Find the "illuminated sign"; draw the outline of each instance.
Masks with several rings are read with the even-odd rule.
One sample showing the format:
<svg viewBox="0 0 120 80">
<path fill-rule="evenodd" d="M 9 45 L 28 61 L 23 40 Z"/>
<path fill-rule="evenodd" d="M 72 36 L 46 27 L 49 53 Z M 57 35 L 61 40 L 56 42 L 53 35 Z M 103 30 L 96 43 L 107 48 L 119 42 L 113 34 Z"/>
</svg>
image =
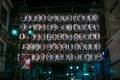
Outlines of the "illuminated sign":
<svg viewBox="0 0 120 80">
<path fill-rule="evenodd" d="M 23 69 L 31 69 L 31 63 L 32 59 L 31 61 L 31 55 L 27 53 L 23 53 L 16 55 L 19 57 L 17 59 L 20 63 Z M 21 60 L 21 61 L 20 62 L 20 60 Z"/>
<path fill-rule="evenodd" d="M 20 28 L 19 28 L 21 33 L 19 35 L 19 39 L 22 40 L 23 40 L 22 50 L 23 52 L 27 52 L 31 55 L 32 59 L 32 61 L 39 62 L 59 62 L 70 61 L 68 62 L 77 61 L 101 61 L 102 59 L 101 48 L 102 50 L 101 39 L 101 34 L 100 32 L 101 28 L 99 22 L 99 15 L 95 14 L 87 14 L 83 13 L 85 14 L 23 14 L 20 19 L 21 21 Z M 27 30 L 30 30 L 28 29 L 33 29 L 33 33 L 31 37 L 27 34 Z M 30 43 L 29 41 L 30 39 Z"/>
</svg>

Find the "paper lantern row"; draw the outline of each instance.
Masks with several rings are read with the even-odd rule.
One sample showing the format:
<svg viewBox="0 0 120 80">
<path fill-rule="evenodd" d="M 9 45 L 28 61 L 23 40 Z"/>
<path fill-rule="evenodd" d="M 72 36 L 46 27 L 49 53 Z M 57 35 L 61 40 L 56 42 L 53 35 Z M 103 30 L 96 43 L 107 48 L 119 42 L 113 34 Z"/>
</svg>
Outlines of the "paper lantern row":
<svg viewBox="0 0 120 80">
<path fill-rule="evenodd" d="M 41 33 L 42 34 L 38 33 L 34 34 L 33 32 L 33 35 L 31 37 L 24 33 L 20 33 L 19 35 L 19 39 L 22 40 L 27 40 L 31 39 L 31 41 L 86 41 L 84 40 L 91 41 L 96 41 L 97 39 L 97 41 L 101 39 L 101 37 L 100 33 L 73 33 L 75 34 L 69 33 L 58 33 L 60 34 L 54 33 L 49 33 L 45 34 Z"/>
<path fill-rule="evenodd" d="M 27 31 L 29 29 L 33 28 L 33 31 L 99 31 L 100 29 L 100 25 L 98 24 L 43 24 L 35 23 L 37 24 L 33 23 L 22 23 L 20 26 L 20 30 L 23 31 Z"/>
<path fill-rule="evenodd" d="M 96 14 L 76 14 L 70 15 L 60 14 L 62 15 L 58 14 L 52 15 L 53 14 L 43 15 L 45 14 L 41 15 L 27 14 L 21 16 L 21 21 L 24 22 L 47 22 L 45 21 L 50 22 L 73 22 L 71 21 L 78 22 L 83 22 L 98 21 L 99 20 L 99 16 Z"/>
<path fill-rule="evenodd" d="M 58 54 L 54 53 L 51 53 L 47 52 L 49 53 L 44 54 L 46 53 L 42 53 L 38 54 L 40 53 L 30 54 L 31 56 L 31 61 L 34 62 L 34 61 L 37 62 L 52 62 L 67 61 L 102 61 L 102 54 L 100 53 L 83 53 L 85 54 L 81 53 L 63 53 L 65 54 L 61 53 L 56 53 Z M 18 62 L 20 59 L 20 54 L 18 54 Z M 25 57 L 24 53 L 22 53 L 22 57 L 24 55 Z"/>
<path fill-rule="evenodd" d="M 50 51 L 89 51 L 87 50 L 94 51 L 101 50 L 101 44 L 99 43 L 73 43 L 75 44 L 69 43 L 50 43 L 46 44 L 42 43 L 25 43 L 24 45 L 23 43 L 22 50 L 25 51 L 47 51 L 45 50 Z"/>
</svg>

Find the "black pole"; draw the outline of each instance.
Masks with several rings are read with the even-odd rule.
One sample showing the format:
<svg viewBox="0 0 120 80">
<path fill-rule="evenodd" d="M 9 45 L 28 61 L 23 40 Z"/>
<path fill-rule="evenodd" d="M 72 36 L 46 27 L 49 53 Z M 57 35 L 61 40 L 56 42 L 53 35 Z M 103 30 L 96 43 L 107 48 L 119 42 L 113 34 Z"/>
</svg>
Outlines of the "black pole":
<svg viewBox="0 0 120 80">
<path fill-rule="evenodd" d="M 20 60 L 19 58 L 20 62 L 20 80 L 22 80 L 22 65 L 21 61 L 22 57 L 22 51 L 21 53 L 22 49 L 22 40 L 20 40 Z"/>
</svg>

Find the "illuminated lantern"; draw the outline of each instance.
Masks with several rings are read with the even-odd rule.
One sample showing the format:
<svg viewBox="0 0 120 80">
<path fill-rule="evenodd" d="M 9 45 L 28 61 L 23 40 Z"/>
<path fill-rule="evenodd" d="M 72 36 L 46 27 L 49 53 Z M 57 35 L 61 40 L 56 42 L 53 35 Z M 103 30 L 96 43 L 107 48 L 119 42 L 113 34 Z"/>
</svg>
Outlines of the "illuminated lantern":
<svg viewBox="0 0 120 80">
<path fill-rule="evenodd" d="M 101 39 L 100 34 L 101 33 L 95 33 L 94 37 L 95 39 L 96 40 L 100 40 Z"/>
<path fill-rule="evenodd" d="M 44 51 L 46 49 L 46 45 L 43 43 L 41 43 L 40 45 L 39 43 L 40 51 Z"/>
<path fill-rule="evenodd" d="M 67 44 L 65 43 L 62 44 L 62 49 L 63 51 L 67 51 Z"/>
<path fill-rule="evenodd" d="M 54 15 L 54 22 L 59 22 L 59 16 L 58 15 Z"/>
<path fill-rule="evenodd" d="M 59 51 L 61 51 L 63 47 L 64 46 L 60 43 L 57 43 Z"/>
<path fill-rule="evenodd" d="M 46 24 L 42 24 L 41 27 L 42 25 L 42 31 L 45 31 L 46 29 Z"/>
<path fill-rule="evenodd" d="M 64 26 L 66 26 L 66 31 L 72 31 L 72 24 L 68 24 Z"/>
<path fill-rule="evenodd" d="M 34 51 L 34 43 L 31 43 L 29 44 L 30 46 L 29 50 L 32 51 Z"/>
<path fill-rule="evenodd" d="M 63 61 L 64 59 L 64 55 L 61 53 L 57 54 L 59 55 L 59 61 Z"/>
<path fill-rule="evenodd" d="M 36 34 L 33 34 L 32 36 L 32 40 L 35 41 L 36 39 Z"/>
<path fill-rule="evenodd" d="M 46 55 L 46 61 L 51 61 L 53 57 L 53 55 L 48 52 Z"/>
<path fill-rule="evenodd" d="M 40 16 L 42 15 L 38 14 L 33 16 L 35 16 L 35 21 L 37 22 L 41 22 L 42 17 Z"/>
<path fill-rule="evenodd" d="M 37 22 L 41 22 L 42 20 L 42 16 L 40 15 L 36 15 L 35 19 Z"/>
<path fill-rule="evenodd" d="M 40 53 L 40 61 L 45 61 L 45 54 L 44 53 Z"/>
<path fill-rule="evenodd" d="M 42 31 L 42 25 L 40 24 L 36 24 L 36 27 L 38 31 Z"/>
<path fill-rule="evenodd" d="M 47 20 L 48 22 L 52 22 L 53 18 L 53 16 L 49 14 L 47 17 Z"/>
<path fill-rule="evenodd" d="M 86 15 L 87 21 L 90 21 L 88 22 L 92 21 L 92 15 L 90 14 L 88 15 Z"/>
<path fill-rule="evenodd" d="M 39 43 L 35 43 L 34 45 L 34 49 L 35 51 L 39 51 L 41 46 Z"/>
<path fill-rule="evenodd" d="M 46 35 L 48 34 L 41 34 L 41 40 L 44 41 L 47 39 L 47 36 Z M 49 37 L 51 39 L 49 34 L 48 39 Z"/>
<path fill-rule="evenodd" d="M 72 34 L 68 34 L 68 41 L 72 41 L 73 37 L 72 38 Z"/>
<path fill-rule="evenodd" d="M 53 34 L 50 33 L 45 34 L 48 36 L 46 36 L 47 40 L 47 41 L 51 41 L 52 39 L 51 35 Z"/>
<path fill-rule="evenodd" d="M 56 41 L 59 39 L 59 34 L 54 33 L 53 39 Z"/>
<path fill-rule="evenodd" d="M 85 56 L 84 58 L 85 54 L 85 53 L 81 53 L 80 55 L 79 53 L 79 59 L 82 61 L 84 61 Z"/>
<path fill-rule="evenodd" d="M 100 29 L 100 25 L 98 24 L 94 24 L 94 26 L 93 26 L 95 30 L 95 31 L 99 31 Z"/>
<path fill-rule="evenodd" d="M 55 60 L 53 61 L 58 61 L 59 59 L 59 54 L 55 54 Z"/>
<path fill-rule="evenodd" d="M 92 45 L 94 45 L 94 48 L 92 49 L 97 50 L 101 50 L 101 44 L 100 43 L 96 43 Z"/>
<path fill-rule="evenodd" d="M 22 50 L 26 50 L 27 49 L 27 45 L 23 44 L 22 46 Z"/>
<path fill-rule="evenodd" d="M 32 58 L 32 61 L 35 61 L 35 54 L 31 54 Z"/>
<path fill-rule="evenodd" d="M 92 55 L 89 53 L 85 54 L 84 58 L 85 56 L 85 61 L 92 61 Z"/>
<path fill-rule="evenodd" d="M 36 22 L 37 20 L 37 19 L 36 15 L 32 15 L 32 16 L 31 22 Z"/>
<path fill-rule="evenodd" d="M 60 31 L 65 31 L 65 25 L 61 25 L 60 27 Z"/>
<path fill-rule="evenodd" d="M 59 50 L 59 45 L 57 44 L 55 44 L 55 51 Z"/>
<path fill-rule="evenodd" d="M 97 53 L 96 55 L 97 57 L 97 61 L 102 61 L 102 54 L 101 53 Z"/>
<path fill-rule="evenodd" d="M 63 15 L 63 22 L 68 22 L 69 20 L 68 16 L 67 15 Z"/>
<path fill-rule="evenodd" d="M 89 46 L 88 50 L 92 50 L 92 44 L 88 44 L 88 48 Z"/>
<path fill-rule="evenodd" d="M 59 25 L 55 24 L 50 25 L 52 26 L 52 30 L 54 31 L 58 30 L 58 26 Z"/>
<path fill-rule="evenodd" d="M 81 41 L 85 39 L 85 35 L 82 33 L 80 33 L 78 37 L 80 39 L 78 40 L 82 40 Z"/>
<path fill-rule="evenodd" d="M 80 51 L 79 50 L 79 45 L 80 44 L 76 43 L 74 45 L 74 50 Z"/>
<path fill-rule="evenodd" d="M 96 61 L 97 57 L 96 59 L 96 53 L 91 53 L 92 59 L 92 61 Z"/>
<path fill-rule="evenodd" d="M 27 14 L 26 16 L 25 14 L 24 18 L 24 22 L 25 22 L 29 19 Z"/>
<path fill-rule="evenodd" d="M 90 35 L 88 36 L 88 40 L 95 40 L 95 33 L 91 33 L 87 35 Z"/>
<path fill-rule="evenodd" d="M 52 29 L 52 25 L 50 24 L 48 24 L 46 30 L 51 31 Z"/>
<path fill-rule="evenodd" d="M 69 23 L 70 22 L 72 21 L 72 15 L 67 15 Z"/>
<path fill-rule="evenodd" d="M 25 22 L 29 22 L 32 21 L 32 16 L 29 14 L 25 16 Z"/>
<path fill-rule="evenodd" d="M 92 17 L 92 21 L 98 21 L 99 20 L 99 16 L 97 14 L 93 14 Z"/>
<path fill-rule="evenodd" d="M 84 40 L 90 40 L 91 36 L 90 37 L 90 33 L 86 34 L 84 34 L 85 38 L 84 36 Z"/>
<path fill-rule="evenodd" d="M 56 43 L 52 43 L 52 50 L 55 51 Z"/>
<path fill-rule="evenodd" d="M 41 40 L 41 36 L 38 32 L 38 34 L 36 34 L 36 40 L 39 41 Z"/>
<path fill-rule="evenodd" d="M 59 35 L 62 35 L 61 39 L 64 41 L 66 41 L 68 36 L 67 35 L 66 33 L 64 33 Z"/>
<path fill-rule="evenodd" d="M 89 50 L 89 47 L 87 43 L 85 43 L 84 46 L 84 50 Z"/>
<path fill-rule="evenodd" d="M 30 47 L 29 43 L 25 43 L 24 45 L 23 43 L 22 50 L 28 51 L 30 48 Z"/>
<path fill-rule="evenodd" d="M 61 35 L 62 34 L 59 34 L 55 35 L 59 38 L 57 39 L 58 41 L 62 40 Z"/>
<path fill-rule="evenodd" d="M 77 21 L 80 22 L 82 21 L 82 19 L 81 15 L 77 15 Z"/>
<path fill-rule="evenodd" d="M 63 22 L 64 18 L 64 15 L 60 15 L 60 22 Z"/>
<path fill-rule="evenodd" d="M 51 53 L 52 56 L 51 61 L 54 62 L 55 61 L 55 57 L 56 53 Z"/>
<path fill-rule="evenodd" d="M 77 14 L 73 15 L 73 21 L 76 22 L 77 22 Z"/>
<path fill-rule="evenodd" d="M 88 31 L 88 28 L 87 30 L 88 26 L 87 24 L 82 24 L 81 26 L 81 30 L 84 31 Z"/>
<path fill-rule="evenodd" d="M 72 51 L 73 49 L 73 44 L 68 44 L 67 47 L 68 51 Z"/>
<path fill-rule="evenodd" d="M 37 52 L 35 55 L 35 61 L 39 61 L 40 60 L 40 56 Z"/>
<path fill-rule="evenodd" d="M 91 31 L 91 28 L 92 24 L 88 24 L 88 30 Z"/>
<path fill-rule="evenodd" d="M 67 54 L 66 55 L 66 61 L 73 61 L 73 54 L 71 53 Z"/>
<path fill-rule="evenodd" d="M 25 31 L 27 27 L 25 23 L 22 23 L 20 26 L 20 30 L 23 31 Z"/>
<path fill-rule="evenodd" d="M 45 22 L 47 18 L 46 15 L 42 15 L 42 22 Z"/>
<path fill-rule="evenodd" d="M 46 50 L 50 51 L 51 49 L 52 51 L 52 46 L 49 42 L 47 45 L 46 43 Z"/>
<path fill-rule="evenodd" d="M 91 27 L 91 31 L 95 31 L 95 24 L 91 24 L 90 29 Z"/>
<path fill-rule="evenodd" d="M 79 46 L 79 50 L 84 50 L 84 43 L 80 43 Z"/>
<path fill-rule="evenodd" d="M 78 41 L 79 39 L 79 34 L 75 33 L 74 35 L 73 33 L 73 37 L 74 41 Z"/>
<path fill-rule="evenodd" d="M 80 30 L 80 25 L 78 24 L 74 24 L 73 26 L 73 30 L 76 31 L 80 31 L 81 29 Z"/>
<path fill-rule="evenodd" d="M 85 15 L 81 15 L 82 21 L 83 23 L 85 20 Z"/>
<path fill-rule="evenodd" d="M 32 23 L 34 24 L 32 24 L 33 31 L 37 31 L 37 24 Z"/>
<path fill-rule="evenodd" d="M 74 54 L 73 55 L 73 60 L 75 61 L 79 61 L 79 55 L 80 54 L 76 53 Z"/>
</svg>

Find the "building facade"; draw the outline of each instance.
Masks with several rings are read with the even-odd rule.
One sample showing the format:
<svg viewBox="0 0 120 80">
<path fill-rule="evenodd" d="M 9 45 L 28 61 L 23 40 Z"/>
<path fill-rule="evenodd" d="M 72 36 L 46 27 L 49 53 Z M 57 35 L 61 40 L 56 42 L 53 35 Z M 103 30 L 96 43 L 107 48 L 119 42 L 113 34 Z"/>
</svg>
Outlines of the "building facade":
<svg viewBox="0 0 120 80">
<path fill-rule="evenodd" d="M 10 16 L 10 11 L 13 6 L 10 0 L 0 0 L 0 72 L 4 72 L 5 70 L 5 54 L 7 47 L 7 40 L 8 34 L 9 24 L 10 20 L 9 22 Z"/>
<path fill-rule="evenodd" d="M 120 5 L 120 1 L 118 0 L 105 0 L 105 15 L 106 21 L 105 19 L 106 25 L 106 29 L 107 35 L 104 37 L 107 39 L 106 46 L 107 54 L 110 58 L 109 57 L 110 61 L 110 67 L 111 65 L 109 72 L 111 76 L 111 78 L 112 80 L 115 79 L 120 79 L 120 66 L 119 68 L 120 64 L 120 48 L 119 50 L 120 45 L 119 40 L 120 42 L 120 14 L 119 16 L 120 12 L 120 8 L 119 10 Z"/>
</svg>

